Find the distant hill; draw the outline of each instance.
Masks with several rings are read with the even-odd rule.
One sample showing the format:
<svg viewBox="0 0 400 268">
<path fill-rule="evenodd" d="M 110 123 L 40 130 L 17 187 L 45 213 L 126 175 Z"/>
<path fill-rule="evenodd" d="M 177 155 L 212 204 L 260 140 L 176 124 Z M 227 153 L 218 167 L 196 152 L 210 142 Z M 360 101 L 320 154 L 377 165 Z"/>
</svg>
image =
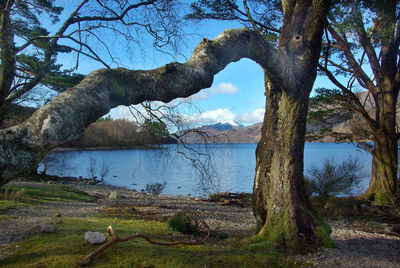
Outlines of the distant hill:
<svg viewBox="0 0 400 268">
<path fill-rule="evenodd" d="M 258 142 L 261 137 L 261 129 L 262 123 L 257 123 L 253 125 L 245 127 L 238 124 L 234 125 L 224 122 L 226 123 L 217 123 L 210 125 L 206 125 L 198 128 L 192 133 L 186 136 L 184 140 L 188 143 L 202 143 L 206 142 L 215 143 L 251 143 Z M 207 136 L 206 139 L 198 132 L 202 133 L 206 133 Z"/>
<path fill-rule="evenodd" d="M 189 135 L 185 139 L 186 142 L 191 143 L 202 143 L 206 142 L 215 143 L 257 143 L 261 138 L 261 131 L 262 123 L 260 122 L 246 127 L 238 125 L 237 123 L 225 122 L 203 126 L 197 129 L 206 133 L 208 137 L 206 140 L 194 134 Z M 320 121 L 312 121 L 307 123 L 306 138 L 306 142 L 321 142 L 350 141 L 351 137 L 351 128 L 353 123 L 355 122 L 361 126 L 367 128 L 367 127 L 363 119 L 359 119 L 349 112 L 343 111 L 325 119 L 324 122 Z M 366 104 L 366 108 L 372 117 L 375 111 L 372 99 L 368 92 L 357 93 L 362 103 Z M 397 118 L 400 126 L 400 109 L 398 109 Z M 400 107 L 400 99 L 399 101 L 398 107 Z"/>
<path fill-rule="evenodd" d="M 226 125 L 222 129 L 212 127 L 216 124 L 203 126 L 197 129 L 198 130 L 207 134 L 207 140 L 203 139 L 202 136 L 193 133 L 186 136 L 184 140 L 188 143 L 202 143 L 206 142 L 213 143 L 257 143 L 261 138 L 261 133 L 262 121 L 249 126 L 243 127 L 230 127 Z M 308 124 L 307 129 L 306 140 L 312 142 L 334 142 L 336 138 L 328 132 L 320 133 L 320 131 L 325 125 L 315 121 L 313 124 Z M 345 133 L 350 133 L 350 128 L 346 121 L 339 121 L 338 119 L 333 130 Z"/>
</svg>

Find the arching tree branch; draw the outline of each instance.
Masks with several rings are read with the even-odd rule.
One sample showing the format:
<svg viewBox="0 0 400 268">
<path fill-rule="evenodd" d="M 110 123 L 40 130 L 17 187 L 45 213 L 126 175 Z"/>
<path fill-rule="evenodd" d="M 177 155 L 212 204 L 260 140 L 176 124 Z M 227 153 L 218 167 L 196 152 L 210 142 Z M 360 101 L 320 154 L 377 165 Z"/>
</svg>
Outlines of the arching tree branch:
<svg viewBox="0 0 400 268">
<path fill-rule="evenodd" d="M 22 124 L 0 131 L 1 142 L 0 153 L 0 185 L 9 181 L 16 175 L 26 171 L 39 162 L 43 153 L 59 145 L 79 138 L 89 124 L 110 111 L 111 108 L 121 105 L 137 104 L 147 100 L 156 100 L 167 102 L 179 97 L 187 97 L 196 93 L 202 89 L 210 87 L 213 81 L 214 75 L 223 69 L 230 63 L 245 57 L 254 60 L 262 65 L 278 71 L 276 66 L 281 66 L 278 52 L 260 39 L 257 33 L 248 29 L 226 30 L 212 41 L 205 39 L 198 45 L 189 61 L 183 64 L 174 62 L 153 70 L 145 71 L 139 70 L 135 71 L 122 68 L 97 70 L 91 73 L 76 86 L 65 91 L 49 104 L 39 109 L 32 117 Z"/>
</svg>

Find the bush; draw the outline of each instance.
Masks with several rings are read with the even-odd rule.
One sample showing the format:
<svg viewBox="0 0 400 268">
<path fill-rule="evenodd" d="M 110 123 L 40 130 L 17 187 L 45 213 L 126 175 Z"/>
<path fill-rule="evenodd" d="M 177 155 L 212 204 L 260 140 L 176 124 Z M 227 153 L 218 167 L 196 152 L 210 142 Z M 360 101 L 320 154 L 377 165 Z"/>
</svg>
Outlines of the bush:
<svg viewBox="0 0 400 268">
<path fill-rule="evenodd" d="M 160 183 L 146 184 L 145 188 L 145 192 L 148 193 L 158 196 L 164 189 L 167 183 L 165 181 L 164 183 Z"/>
<path fill-rule="evenodd" d="M 200 233 L 201 232 L 199 228 L 199 222 L 192 215 L 192 217 L 187 214 L 187 213 L 180 211 L 181 212 L 177 212 L 174 216 L 172 216 L 168 222 L 168 226 L 172 229 L 179 232 L 183 234 L 187 234 L 196 235 Z"/>
<path fill-rule="evenodd" d="M 306 190 L 309 195 L 316 194 L 322 197 L 326 197 L 330 195 L 340 195 L 338 194 L 352 195 L 352 192 L 356 186 L 360 183 L 363 177 L 360 171 L 360 166 L 358 160 L 349 157 L 340 164 L 335 163 L 333 159 L 325 159 L 321 168 L 314 166 L 307 171 L 309 176 L 305 176 L 305 184 Z"/>
</svg>

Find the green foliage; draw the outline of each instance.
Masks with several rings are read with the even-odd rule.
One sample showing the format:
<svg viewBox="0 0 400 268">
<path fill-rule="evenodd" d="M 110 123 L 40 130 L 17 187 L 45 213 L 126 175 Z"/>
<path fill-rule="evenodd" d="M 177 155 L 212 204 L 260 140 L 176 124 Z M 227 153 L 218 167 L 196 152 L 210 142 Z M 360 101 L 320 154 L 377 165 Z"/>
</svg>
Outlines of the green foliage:
<svg viewBox="0 0 400 268">
<path fill-rule="evenodd" d="M 168 222 L 168 227 L 169 227 L 174 230 L 183 234 L 187 234 L 196 235 L 200 234 L 201 232 L 199 228 L 199 223 L 195 217 L 194 218 L 192 214 L 190 214 L 180 211 L 181 212 L 177 212 L 174 216 L 172 216 Z"/>
<path fill-rule="evenodd" d="M 85 76 L 81 74 L 73 74 L 71 70 L 62 70 L 62 64 L 56 64 L 56 56 L 60 53 L 69 53 L 73 51 L 69 46 L 57 45 L 50 47 L 51 38 L 39 38 L 32 42 L 30 49 L 22 50 L 16 57 L 17 71 L 25 77 L 30 79 L 43 72 L 46 74 L 40 82 L 41 85 L 46 86 L 58 92 L 64 91 L 65 89 L 75 85 L 81 81 Z M 26 1 L 23 0 L 14 2 L 13 11 L 10 16 L 11 22 L 15 36 L 23 40 L 28 40 L 36 38 L 40 36 L 47 36 L 51 33 L 40 25 L 45 15 L 49 17 L 53 23 L 61 21 L 59 17 L 63 9 L 62 7 L 56 6 L 53 0 L 38 0 Z M 51 56 L 48 67 L 45 57 L 45 53 L 50 53 Z"/>
<path fill-rule="evenodd" d="M 160 141 L 164 138 L 169 135 L 169 133 L 166 124 L 163 122 L 161 122 L 146 120 L 143 125 L 142 127 L 146 130 L 144 131 L 148 131 L 155 141 L 156 142 Z"/>
<path fill-rule="evenodd" d="M 252 27 L 241 2 L 228 0 L 198 0 L 191 4 L 191 13 L 186 16 L 188 19 L 197 20 L 216 20 L 237 21 L 248 27 Z M 252 17 L 252 20 L 256 22 L 257 26 L 267 41 L 277 44 L 277 40 L 279 39 L 279 29 L 281 25 L 283 15 L 281 1 L 273 0 L 259 0 L 255 1 L 247 1 L 247 4 Z"/>
<path fill-rule="evenodd" d="M 103 122 L 112 121 L 113 120 L 109 114 L 108 116 L 102 117 L 97 120 L 97 122 Z"/>
<path fill-rule="evenodd" d="M 145 188 L 145 192 L 148 193 L 158 196 L 164 189 L 167 183 L 165 182 L 161 183 L 158 183 L 146 184 Z"/>
<path fill-rule="evenodd" d="M 351 195 L 354 189 L 361 181 L 363 177 L 360 171 L 360 166 L 357 159 L 348 158 L 338 165 L 331 159 L 327 159 L 323 161 L 323 166 L 319 168 L 314 165 L 308 171 L 309 176 L 305 176 L 305 182 L 306 190 L 309 195 L 316 194 L 322 197 L 326 197 L 330 195 L 338 195 L 340 194 Z"/>
<path fill-rule="evenodd" d="M 334 123 L 341 119 L 343 121 L 351 118 L 351 113 L 343 109 L 342 105 L 350 100 L 346 96 L 338 90 L 334 90 L 325 88 L 316 88 L 315 91 L 315 95 L 309 99 L 309 110 L 307 116 L 307 122 L 310 123 L 315 122 L 315 121 L 324 123 L 327 126 L 332 127 Z"/>
</svg>

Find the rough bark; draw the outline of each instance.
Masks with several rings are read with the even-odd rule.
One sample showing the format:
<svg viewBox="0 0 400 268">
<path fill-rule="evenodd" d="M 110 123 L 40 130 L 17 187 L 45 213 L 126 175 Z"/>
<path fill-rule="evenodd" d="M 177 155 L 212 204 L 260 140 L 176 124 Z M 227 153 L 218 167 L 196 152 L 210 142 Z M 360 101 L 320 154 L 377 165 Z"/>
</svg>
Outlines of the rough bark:
<svg viewBox="0 0 400 268">
<path fill-rule="evenodd" d="M 378 127 L 372 130 L 374 138 L 374 148 L 372 151 L 372 161 L 371 180 L 368 188 L 360 197 L 370 200 L 374 200 L 379 204 L 385 204 L 390 203 L 396 199 L 398 191 L 397 182 L 398 144 L 398 136 L 396 130 L 396 115 L 395 113 L 397 96 L 393 97 L 394 90 L 382 90 L 380 94 L 376 94 L 376 101 L 377 107 L 376 111 L 377 125 Z"/>
<path fill-rule="evenodd" d="M 0 40 L 3 40 L 0 43 L 0 57 L 1 61 L 0 68 L 0 106 L 2 106 L 4 100 L 9 93 L 15 73 L 15 66 L 16 62 L 15 53 L 14 37 L 9 15 L 10 9 L 13 1 L 2 1 L 0 5 Z"/>
<path fill-rule="evenodd" d="M 268 242 L 285 250 L 291 250 L 312 244 L 332 246 L 329 236 L 329 227 L 321 221 L 317 214 L 312 209 L 304 189 L 303 170 L 303 158 L 305 135 L 306 118 L 308 107 L 308 98 L 315 80 L 325 15 L 327 11 L 328 2 L 320 1 L 286 1 L 284 21 L 278 49 L 284 62 L 284 72 L 272 73 L 269 68 L 265 66 L 266 95 L 267 99 L 261 139 L 257 147 L 256 156 L 256 173 L 253 191 L 253 207 L 257 222 L 257 226 L 261 243 Z"/>
<path fill-rule="evenodd" d="M 25 122 L 17 126 L 6 129 L 0 130 L 0 172 L 1 176 L 0 185 L 4 184 L 17 175 L 27 171 L 38 163 L 44 153 L 59 145 L 79 138 L 87 126 L 108 112 L 111 108 L 121 105 L 137 104 L 147 100 L 156 100 L 167 102 L 179 97 L 186 97 L 196 93 L 200 90 L 211 86 L 214 75 L 220 71 L 228 64 L 245 57 L 255 60 L 256 62 L 267 57 L 263 64 L 267 66 L 277 65 L 278 58 L 275 50 L 262 41 L 254 31 L 247 29 L 226 30 L 214 40 L 204 39 L 196 48 L 190 60 L 184 64 L 176 63 L 171 63 L 157 69 L 146 71 L 136 71 L 119 68 L 110 70 L 102 69 L 92 72 L 78 85 L 60 94 L 55 100 L 39 109 Z"/>
</svg>

